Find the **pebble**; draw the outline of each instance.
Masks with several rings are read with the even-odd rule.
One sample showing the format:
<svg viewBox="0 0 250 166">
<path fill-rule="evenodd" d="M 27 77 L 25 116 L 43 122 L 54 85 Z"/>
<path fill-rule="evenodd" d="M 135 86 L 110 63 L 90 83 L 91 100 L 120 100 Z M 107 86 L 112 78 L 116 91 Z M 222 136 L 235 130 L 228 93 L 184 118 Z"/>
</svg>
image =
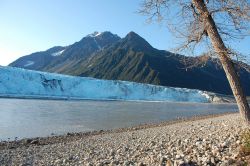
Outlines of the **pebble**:
<svg viewBox="0 0 250 166">
<path fill-rule="evenodd" d="M 17 148 L 12 148 L 0 149 L 0 165 L 50 165 L 87 165 L 91 166 L 98 165 L 124 165 L 147 166 L 153 165 L 168 166 L 187 165 L 192 166 L 192 163 L 196 163 L 196 165 L 229 165 L 233 164 L 235 157 L 238 153 L 240 141 L 239 138 L 240 133 L 243 129 L 243 123 L 238 114 L 230 114 L 217 117 L 194 121 L 190 121 L 160 126 L 141 129 L 137 128 L 133 131 L 116 132 L 106 133 L 104 130 L 101 134 L 84 137 L 80 138 L 71 133 L 61 139 L 71 138 L 71 141 L 56 142 L 49 144 L 40 144 L 40 140 L 25 139 L 29 146 L 24 145 Z M 30 144 L 38 144 L 36 147 Z"/>
</svg>

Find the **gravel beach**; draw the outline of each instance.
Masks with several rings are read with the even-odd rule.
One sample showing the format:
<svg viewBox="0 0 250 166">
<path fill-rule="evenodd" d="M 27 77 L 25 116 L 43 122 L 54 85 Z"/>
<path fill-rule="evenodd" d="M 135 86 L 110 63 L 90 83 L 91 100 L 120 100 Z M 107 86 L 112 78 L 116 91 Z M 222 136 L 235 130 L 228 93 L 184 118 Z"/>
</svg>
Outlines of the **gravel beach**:
<svg viewBox="0 0 250 166">
<path fill-rule="evenodd" d="M 236 165 L 235 163 L 241 142 L 238 136 L 244 128 L 243 123 L 238 113 L 236 114 L 229 114 L 217 116 L 211 116 L 194 120 L 189 120 L 180 122 L 168 123 L 164 123 L 157 125 L 151 125 L 135 128 L 110 131 L 103 131 L 80 134 L 70 134 L 63 136 L 58 136 L 47 138 L 27 139 L 15 142 L 0 142 L 0 165 L 21 165 L 25 166 L 32 165 L 82 165 L 87 166 L 94 165 L 129 165 L 142 166 L 147 165 L 151 166 L 172 165 L 216 165 L 220 166 L 231 165 Z"/>
</svg>

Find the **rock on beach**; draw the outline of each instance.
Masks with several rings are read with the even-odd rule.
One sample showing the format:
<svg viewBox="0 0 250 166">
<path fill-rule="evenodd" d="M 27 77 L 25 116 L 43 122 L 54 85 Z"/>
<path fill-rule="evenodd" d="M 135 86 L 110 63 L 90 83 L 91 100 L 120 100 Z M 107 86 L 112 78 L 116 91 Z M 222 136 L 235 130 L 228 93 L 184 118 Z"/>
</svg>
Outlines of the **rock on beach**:
<svg viewBox="0 0 250 166">
<path fill-rule="evenodd" d="M 70 135 L 62 137 L 61 139 L 72 138 L 65 141 L 56 141 L 45 144 L 35 143 L 27 145 L 21 145 L 14 148 L 0 148 L 0 165 L 32 165 L 36 166 L 43 165 L 73 165 L 102 166 L 107 165 L 111 166 L 115 165 L 136 166 L 154 166 L 201 165 L 213 165 L 218 166 L 233 165 L 238 153 L 240 144 L 239 135 L 244 128 L 243 122 L 238 114 L 225 115 L 192 121 L 188 121 L 166 125 L 149 127 L 142 129 L 128 131 L 114 132 L 102 132 L 99 134 L 83 136 L 74 136 Z"/>
</svg>

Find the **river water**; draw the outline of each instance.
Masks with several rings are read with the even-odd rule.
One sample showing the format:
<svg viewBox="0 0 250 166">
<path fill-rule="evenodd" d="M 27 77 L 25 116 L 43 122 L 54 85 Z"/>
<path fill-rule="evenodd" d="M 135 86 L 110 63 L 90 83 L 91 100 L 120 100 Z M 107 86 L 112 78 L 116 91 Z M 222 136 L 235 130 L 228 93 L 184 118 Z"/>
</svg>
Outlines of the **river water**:
<svg viewBox="0 0 250 166">
<path fill-rule="evenodd" d="M 86 100 L 76 101 L 54 100 L 43 100 L 21 99 L 8 99 L 0 98 L 0 140 L 12 140 L 16 137 L 19 139 L 24 138 L 49 136 L 52 134 L 64 134 L 68 132 L 83 132 L 87 131 L 111 129 L 131 126 L 148 123 L 155 123 L 175 119 L 179 117 L 190 117 L 198 115 L 218 114 L 228 112 L 236 112 L 238 107 L 234 104 L 220 104 L 198 103 L 184 103 L 162 102 L 146 102 L 124 101 L 96 101 Z"/>
</svg>

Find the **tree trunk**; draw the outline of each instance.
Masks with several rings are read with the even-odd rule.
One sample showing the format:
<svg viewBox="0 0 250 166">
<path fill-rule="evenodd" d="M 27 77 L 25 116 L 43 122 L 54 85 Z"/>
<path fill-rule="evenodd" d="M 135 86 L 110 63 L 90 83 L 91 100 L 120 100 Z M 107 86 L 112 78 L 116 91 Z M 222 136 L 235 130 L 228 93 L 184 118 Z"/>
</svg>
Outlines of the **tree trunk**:
<svg viewBox="0 0 250 166">
<path fill-rule="evenodd" d="M 217 54 L 225 72 L 230 85 L 235 98 L 241 115 L 247 124 L 250 124 L 250 111 L 248 103 L 245 95 L 241 86 L 239 77 L 236 72 L 233 62 L 228 53 L 228 50 L 225 45 L 218 31 L 214 21 L 207 8 L 205 2 L 204 4 L 204 0 L 192 0 L 193 5 L 194 5 L 198 12 L 202 21 L 203 22 L 214 49 Z"/>
</svg>

